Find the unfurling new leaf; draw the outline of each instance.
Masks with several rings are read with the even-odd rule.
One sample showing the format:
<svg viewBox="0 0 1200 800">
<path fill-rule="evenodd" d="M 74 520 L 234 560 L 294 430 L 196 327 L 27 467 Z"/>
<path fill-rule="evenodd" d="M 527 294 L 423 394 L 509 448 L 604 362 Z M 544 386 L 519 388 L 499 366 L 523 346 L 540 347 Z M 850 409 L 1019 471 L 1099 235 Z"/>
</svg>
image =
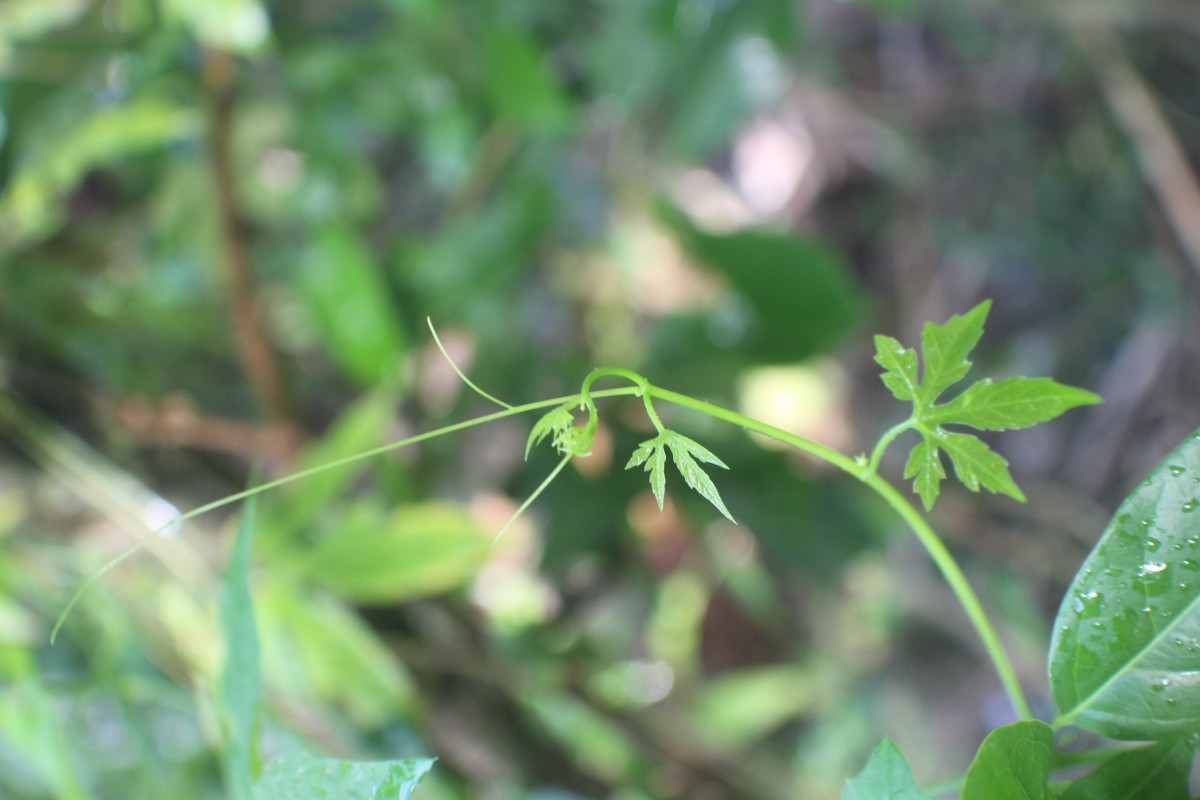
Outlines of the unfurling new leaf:
<svg viewBox="0 0 1200 800">
<path fill-rule="evenodd" d="M 563 455 L 586 455 L 591 446 L 592 438 L 591 431 L 583 427 L 573 427 L 574 420 L 570 410 L 573 404 L 572 402 L 546 413 L 531 429 L 525 448 L 525 456 L 527 460 L 531 449 L 549 436 L 556 450 Z"/>
<path fill-rule="evenodd" d="M 933 507 L 946 474 L 941 458 L 942 450 L 948 456 L 960 481 L 972 492 L 983 488 L 1024 502 L 1024 496 L 1009 473 L 1007 461 L 972 434 L 945 431 L 943 425 L 960 425 L 982 430 L 997 431 L 1024 428 L 1056 417 L 1074 407 L 1101 402 L 1093 393 L 1044 378 L 1015 377 L 995 382 L 983 378 L 948 402 L 937 404 L 940 394 L 966 376 L 973 363 L 967 358 L 981 337 L 991 301 L 985 301 L 963 315 L 952 316 L 945 324 L 926 324 L 922 332 L 923 375 L 919 379 L 917 353 L 889 336 L 875 336 L 876 360 L 883 368 L 882 381 L 898 399 L 912 401 L 914 409 L 904 427 L 915 428 L 923 440 L 913 448 L 905 468 L 904 477 L 914 479 L 914 490 L 921 498 L 926 511 Z"/>
<path fill-rule="evenodd" d="M 735 521 L 721 499 L 715 485 L 696 460 L 723 468 L 728 468 L 719 458 L 694 440 L 672 431 L 666 430 L 653 439 L 642 442 L 634 452 L 626 465 L 626 469 L 645 464 L 644 469 L 648 472 L 651 488 L 661 510 L 665 496 L 665 477 L 666 449 L 671 451 L 672 459 L 687 485 L 707 500 L 731 521 Z"/>
</svg>

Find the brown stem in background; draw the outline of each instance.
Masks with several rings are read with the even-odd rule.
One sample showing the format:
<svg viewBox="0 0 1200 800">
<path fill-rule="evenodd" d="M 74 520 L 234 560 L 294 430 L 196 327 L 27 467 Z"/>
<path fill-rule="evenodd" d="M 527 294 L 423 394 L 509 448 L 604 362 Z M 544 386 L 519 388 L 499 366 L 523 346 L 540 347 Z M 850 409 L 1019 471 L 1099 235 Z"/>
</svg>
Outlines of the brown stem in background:
<svg viewBox="0 0 1200 800">
<path fill-rule="evenodd" d="M 1077 37 L 1098 73 L 1100 86 L 1111 112 L 1131 143 L 1146 182 L 1158 200 L 1170 229 L 1193 270 L 1200 276 L 1200 186 L 1185 154 L 1151 90 L 1129 62 L 1116 38 L 1103 22 L 1096 22 L 1076 28 Z"/>
<path fill-rule="evenodd" d="M 254 281 L 244 235 L 244 224 L 237 201 L 231 143 L 234 106 L 233 88 L 236 66 L 234 58 L 228 53 L 210 50 L 204 54 L 202 77 L 208 108 L 208 138 L 210 163 L 213 175 L 214 198 L 218 211 L 224 277 L 229 295 L 229 308 L 235 341 L 243 369 L 263 412 L 272 422 L 288 422 L 290 413 L 276 355 L 272 346 L 256 300 Z"/>
</svg>

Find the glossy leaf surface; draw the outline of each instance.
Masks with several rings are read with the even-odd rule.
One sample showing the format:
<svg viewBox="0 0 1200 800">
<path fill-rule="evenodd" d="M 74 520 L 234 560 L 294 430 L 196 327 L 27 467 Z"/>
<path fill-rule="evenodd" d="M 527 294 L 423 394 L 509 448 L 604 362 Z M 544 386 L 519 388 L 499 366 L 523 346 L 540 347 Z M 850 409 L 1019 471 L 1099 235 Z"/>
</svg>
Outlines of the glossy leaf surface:
<svg viewBox="0 0 1200 800">
<path fill-rule="evenodd" d="M 842 800 L 930 800 L 919 791 L 907 762 L 897 746 L 888 739 L 884 739 L 876 747 L 863 771 L 847 781 L 842 791 Z"/>
<path fill-rule="evenodd" d="M 1127 497 L 1067 591 L 1056 620 L 1049 658 L 1050 684 L 1061 715 L 1058 720 L 1121 739 L 1159 739 L 1200 730 L 1200 512 L 1200 434 L 1190 435 Z"/>
<path fill-rule="evenodd" d="M 411 759 L 376 762 L 359 762 L 317 757 L 302 753 L 289 753 L 275 759 L 269 763 L 255 789 L 255 800 L 388 800 L 407 800 L 433 765 L 433 759 Z"/>
<path fill-rule="evenodd" d="M 1051 797 L 1047 779 L 1049 770 L 1053 736 L 1050 726 L 1040 721 L 1021 721 L 995 729 L 985 739 L 967 773 L 960 800 L 997 800 L 1001 798 L 1021 798 L 1025 800 L 1044 800 Z"/>
<path fill-rule="evenodd" d="M 1107 761 L 1090 774 L 1074 782 L 1063 796 L 1063 800 L 1190 800 L 1188 782 L 1195 750 L 1195 742 L 1189 737 L 1167 740 L 1148 747 L 1140 748 L 1119 754 Z"/>
</svg>

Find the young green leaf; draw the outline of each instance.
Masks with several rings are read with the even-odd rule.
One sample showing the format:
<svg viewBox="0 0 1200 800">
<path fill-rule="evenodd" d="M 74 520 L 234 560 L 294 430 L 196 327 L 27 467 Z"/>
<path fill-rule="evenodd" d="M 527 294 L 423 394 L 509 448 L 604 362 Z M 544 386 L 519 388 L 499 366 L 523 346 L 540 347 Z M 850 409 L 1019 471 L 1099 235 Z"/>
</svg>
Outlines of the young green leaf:
<svg viewBox="0 0 1200 800">
<path fill-rule="evenodd" d="M 1121 753 L 1103 763 L 1091 773 L 1075 781 L 1062 796 L 1062 800 L 1190 800 L 1189 779 L 1197 743 L 1190 737 L 1178 737 Z"/>
<path fill-rule="evenodd" d="M 650 473 L 650 485 L 661 512 L 665 497 L 665 458 L 663 437 L 659 436 L 654 439 L 642 442 L 632 455 L 625 468 L 626 470 L 645 463 L 644 470 Z"/>
<path fill-rule="evenodd" d="M 1084 562 L 1065 595 L 1054 624 L 1049 656 L 1050 686 L 1060 713 L 1057 724 L 1073 724 L 1117 739 L 1154 740 L 1200 731 L 1200 673 L 1197 669 L 1200 634 L 1200 430 L 1183 441 L 1121 504 L 1093 551 Z"/>
<path fill-rule="evenodd" d="M 665 479 L 666 449 L 670 450 L 675 465 L 688 486 L 705 498 L 727 518 L 734 521 L 720 497 L 715 485 L 695 460 L 713 464 L 722 468 L 728 468 L 719 458 L 694 440 L 669 430 L 665 430 L 655 438 L 640 443 L 624 468 L 629 469 L 644 464 L 644 470 L 650 473 L 650 482 L 652 490 L 661 510 L 665 495 Z"/>
<path fill-rule="evenodd" d="M 531 430 L 526 442 L 525 453 L 526 461 L 533 447 L 541 443 L 547 436 L 551 437 L 557 449 L 562 438 L 575 422 L 570 411 L 572 403 L 553 409 L 538 420 Z"/>
<path fill-rule="evenodd" d="M 1034 720 L 1016 722 L 993 730 L 984 740 L 965 777 L 960 800 L 998 800 L 1002 798 L 1021 798 L 1025 800 L 1050 800 L 1053 796 L 1050 792 L 1048 781 L 1053 734 L 1050 726 L 1043 722 Z"/>
<path fill-rule="evenodd" d="M 1007 462 L 974 435 L 946 432 L 942 425 L 963 425 L 982 430 L 1004 430 L 1022 428 L 1054 418 L 1073 407 L 1100 402 L 1098 395 L 1047 379 L 1009 378 L 995 383 L 985 378 L 944 404 L 935 403 L 943 392 L 966 376 L 972 364 L 968 357 L 981 337 L 991 301 L 984 301 L 963 315 L 952 316 L 945 324 L 925 324 L 922 334 L 923 376 L 917 380 L 917 354 L 889 336 L 875 336 L 876 360 L 884 369 L 881 379 L 896 398 L 913 402 L 912 417 L 883 439 L 870 463 L 877 463 L 880 452 L 898 431 L 911 427 L 920 433 L 923 441 L 912 449 L 905 470 L 905 477 L 914 479 L 914 491 L 920 496 L 927 511 L 933 507 L 946 474 L 940 454 L 945 449 L 961 482 L 973 492 L 983 488 L 1024 501 L 1024 496 L 1008 472 Z"/>
<path fill-rule="evenodd" d="M 842 790 L 841 800 L 931 800 L 919 791 L 907 762 L 897 746 L 890 739 L 884 739 L 876 747 L 863 771 L 853 778 L 847 780 Z"/>
</svg>

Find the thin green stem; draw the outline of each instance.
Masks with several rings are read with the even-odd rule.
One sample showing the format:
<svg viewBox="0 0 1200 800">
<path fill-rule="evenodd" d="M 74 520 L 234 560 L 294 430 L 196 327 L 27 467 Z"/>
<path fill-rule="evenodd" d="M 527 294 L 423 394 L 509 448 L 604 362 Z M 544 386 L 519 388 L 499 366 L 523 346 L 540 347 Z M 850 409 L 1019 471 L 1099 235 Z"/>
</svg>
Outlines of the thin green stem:
<svg viewBox="0 0 1200 800">
<path fill-rule="evenodd" d="M 651 395 L 652 385 L 641 375 L 628 369 L 617 367 L 607 367 L 593 370 L 585 379 L 581 388 L 581 396 L 585 398 L 590 414 L 595 417 L 595 407 L 586 399 L 591 397 L 590 387 L 598 379 L 610 376 L 623 377 L 638 386 L 638 394 L 642 397 L 648 418 L 660 435 L 665 429 L 652 403 Z"/>
<path fill-rule="evenodd" d="M 915 426 L 915 421 L 910 418 L 888 430 L 880 439 L 873 450 L 865 470 L 865 475 L 872 475 L 876 473 L 883 455 L 887 448 L 899 435 Z"/>
<path fill-rule="evenodd" d="M 1018 716 L 1022 719 L 1035 719 L 1032 710 L 997 633 L 983 609 L 981 602 L 959 566 L 940 538 L 916 508 L 888 482 L 872 472 L 869 465 L 865 466 L 838 451 L 787 431 L 704 401 L 650 385 L 648 393 L 659 399 L 694 410 L 780 441 L 822 459 L 859 479 L 883 498 L 909 526 L 928 553 L 951 588 L 980 639 Z"/>
<path fill-rule="evenodd" d="M 556 466 L 530 495 L 514 512 L 495 535 L 492 543 L 493 547 L 497 544 L 502 536 L 513 523 L 544 491 L 571 460 L 574 454 L 567 452 Z"/>
<path fill-rule="evenodd" d="M 369 459 L 385 453 L 445 435 L 531 411 L 558 405 L 577 399 L 579 395 L 571 395 L 516 406 L 403 439 L 278 478 L 205 504 L 173 518 L 148 535 L 140 539 L 95 572 L 76 590 L 57 619 L 50 636 L 52 645 L 70 613 L 90 587 L 106 574 L 152 541 L 188 520 L 263 492 L 331 470 Z M 629 396 L 639 394 L 642 390 L 637 387 L 623 387 L 595 392 L 592 397 Z"/>
</svg>

